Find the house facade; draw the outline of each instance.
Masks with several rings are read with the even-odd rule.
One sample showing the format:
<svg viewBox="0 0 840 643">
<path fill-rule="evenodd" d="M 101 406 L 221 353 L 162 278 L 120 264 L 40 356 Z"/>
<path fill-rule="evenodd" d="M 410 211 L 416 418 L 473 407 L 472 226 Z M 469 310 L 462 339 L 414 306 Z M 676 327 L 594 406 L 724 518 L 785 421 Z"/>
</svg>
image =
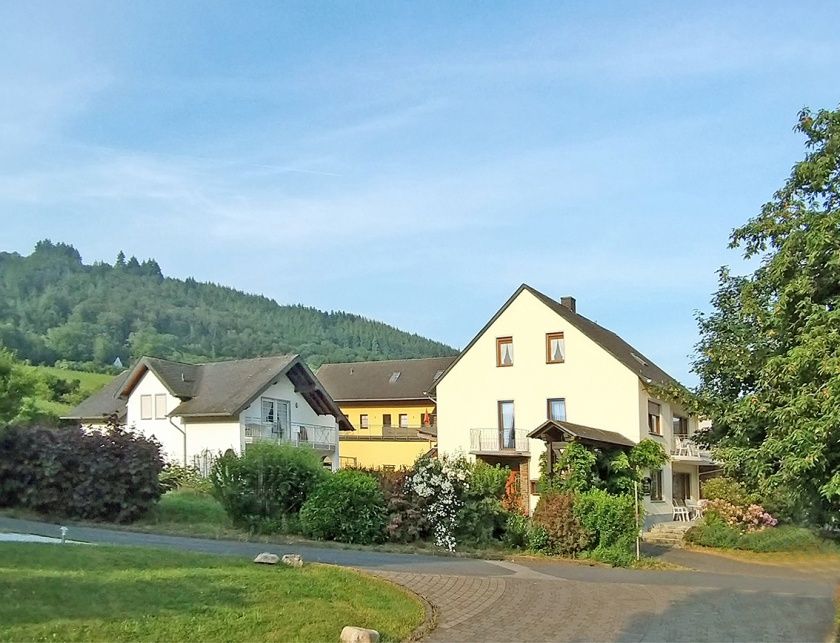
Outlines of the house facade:
<svg viewBox="0 0 840 643">
<path fill-rule="evenodd" d="M 536 483 L 540 475 L 539 458 L 546 453 L 546 434 L 553 434 L 561 440 L 577 439 L 595 446 L 626 448 L 648 437 L 660 443 L 671 456 L 670 462 L 661 470 L 650 472 L 650 490 L 644 501 L 648 524 L 672 518 L 674 505 L 699 497 L 700 475 L 713 466 L 708 453 L 701 452 L 690 440 L 698 428 L 697 420 L 663 397 L 659 390 L 675 381 L 621 338 L 577 313 L 574 298 L 552 299 L 526 285 L 520 287 L 441 376 L 435 386 L 438 420 L 438 446 L 440 453 L 465 453 L 493 464 L 499 463 L 519 471 L 525 506 L 533 509 L 537 503 Z"/>
<path fill-rule="evenodd" d="M 452 363 L 456 357 L 375 361 L 322 365 L 316 375 L 356 430 L 351 432 L 340 431 L 341 466 L 399 468 L 411 466 L 417 458 L 433 449 L 437 442 L 436 405 L 430 394 L 435 382 Z"/>
<path fill-rule="evenodd" d="M 101 426 L 104 417 L 115 413 L 127 427 L 159 441 L 168 460 L 206 470 L 214 458 L 228 450 L 241 454 L 251 444 L 262 442 L 282 443 L 315 450 L 326 465 L 336 470 L 339 462 L 339 429 L 352 430 L 350 423 L 305 363 L 296 355 L 279 356 L 192 365 L 145 356 L 131 369 L 118 376 L 101 390 L 86 400 L 64 418 L 77 421 L 86 426 Z"/>
</svg>

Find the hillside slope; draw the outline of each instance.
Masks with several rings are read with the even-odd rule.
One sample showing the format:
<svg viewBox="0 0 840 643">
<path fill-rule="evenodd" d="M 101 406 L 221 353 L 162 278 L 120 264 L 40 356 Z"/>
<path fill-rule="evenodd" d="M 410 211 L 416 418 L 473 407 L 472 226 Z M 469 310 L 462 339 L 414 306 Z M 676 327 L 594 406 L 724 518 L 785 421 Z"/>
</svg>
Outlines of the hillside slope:
<svg viewBox="0 0 840 643">
<path fill-rule="evenodd" d="M 354 314 L 322 311 L 298 305 L 281 305 L 271 299 L 212 284 L 164 277 L 154 259 L 141 262 L 120 253 L 114 265 L 100 263 L 86 266 L 73 246 L 45 241 L 40 241 L 29 257 L 0 251 L 0 342 L 34 364 L 52 364 L 59 360 L 86 369 L 105 367 L 119 357 L 124 364 L 141 355 L 153 355 L 190 362 L 298 352 L 315 368 L 323 362 L 447 356 L 456 353 L 451 347 Z"/>
</svg>

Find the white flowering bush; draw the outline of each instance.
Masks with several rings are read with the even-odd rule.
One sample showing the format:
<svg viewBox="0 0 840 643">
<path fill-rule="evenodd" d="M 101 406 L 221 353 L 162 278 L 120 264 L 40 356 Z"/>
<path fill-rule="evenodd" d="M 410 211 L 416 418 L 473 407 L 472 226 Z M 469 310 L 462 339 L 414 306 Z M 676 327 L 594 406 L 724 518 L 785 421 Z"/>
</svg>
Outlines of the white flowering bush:
<svg viewBox="0 0 840 643">
<path fill-rule="evenodd" d="M 406 493 L 412 492 L 426 500 L 424 507 L 425 516 L 431 526 L 435 544 L 450 551 L 456 548 L 456 533 L 459 510 L 463 507 L 466 494 L 470 486 L 471 466 L 464 456 L 443 456 L 439 459 L 421 458 L 416 462 L 414 473 L 406 481 Z"/>
</svg>

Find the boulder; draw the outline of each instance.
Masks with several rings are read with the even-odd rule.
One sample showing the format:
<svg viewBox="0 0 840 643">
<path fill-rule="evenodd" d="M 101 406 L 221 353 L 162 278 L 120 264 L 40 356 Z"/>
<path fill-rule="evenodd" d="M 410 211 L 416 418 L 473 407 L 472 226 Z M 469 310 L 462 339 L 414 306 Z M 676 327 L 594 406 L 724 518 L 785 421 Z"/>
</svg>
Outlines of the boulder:
<svg viewBox="0 0 840 643">
<path fill-rule="evenodd" d="M 378 643 L 380 638 L 379 633 L 375 630 L 374 630 L 351 626 L 345 626 L 342 631 L 340 637 L 340 643 Z"/>
<path fill-rule="evenodd" d="M 274 554 L 267 552 L 263 552 L 256 557 L 253 562 L 260 564 L 268 564 L 272 565 L 276 564 L 280 561 L 280 557 Z"/>
<path fill-rule="evenodd" d="M 282 558 L 282 563 L 289 566 L 298 568 L 303 566 L 303 561 L 301 556 L 297 554 L 285 554 Z"/>
</svg>

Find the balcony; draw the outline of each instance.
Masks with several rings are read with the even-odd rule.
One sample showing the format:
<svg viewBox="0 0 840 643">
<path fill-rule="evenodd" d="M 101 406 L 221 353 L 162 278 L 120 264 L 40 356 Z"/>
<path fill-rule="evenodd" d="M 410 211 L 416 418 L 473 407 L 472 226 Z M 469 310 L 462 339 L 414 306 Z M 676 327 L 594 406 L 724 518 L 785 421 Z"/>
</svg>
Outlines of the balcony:
<svg viewBox="0 0 840 643">
<path fill-rule="evenodd" d="M 470 453 L 477 454 L 510 455 L 528 454 L 529 450 L 528 440 L 524 431 L 518 430 L 511 432 L 504 432 L 497 428 L 472 428 L 470 432 Z"/>
<path fill-rule="evenodd" d="M 298 422 L 292 422 L 289 428 L 279 424 L 267 423 L 258 418 L 246 418 L 243 426 L 245 445 L 261 442 L 284 444 L 300 447 L 307 447 L 323 451 L 335 451 L 338 433 L 336 426 L 317 425 Z"/>
<path fill-rule="evenodd" d="M 687 461 L 709 463 L 713 462 L 711 451 L 708 449 L 702 448 L 698 445 L 688 436 L 675 435 L 671 456 L 674 461 Z"/>
</svg>

